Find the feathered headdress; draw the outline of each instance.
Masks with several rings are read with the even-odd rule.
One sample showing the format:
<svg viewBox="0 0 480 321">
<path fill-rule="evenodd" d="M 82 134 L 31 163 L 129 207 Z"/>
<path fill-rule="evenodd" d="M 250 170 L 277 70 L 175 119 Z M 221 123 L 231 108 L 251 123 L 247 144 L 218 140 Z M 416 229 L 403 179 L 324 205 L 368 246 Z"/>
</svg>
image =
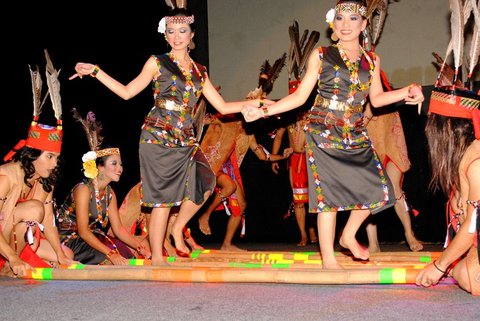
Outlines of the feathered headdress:
<svg viewBox="0 0 480 321">
<path fill-rule="evenodd" d="M 437 78 L 430 102 L 429 112 L 445 116 L 472 119 L 474 126 L 476 139 L 480 139 L 480 95 L 472 91 L 470 87 L 473 74 L 475 68 L 478 63 L 480 47 L 479 42 L 480 17 L 478 0 L 449 0 L 451 15 L 450 21 L 451 31 L 451 39 L 448 45 L 446 55 Z M 464 47 L 464 36 L 465 26 L 472 15 L 474 24 L 472 39 L 471 40 L 468 61 L 468 74 L 465 88 L 460 78 L 459 69 L 462 65 L 463 61 Z M 448 70 L 446 62 L 448 55 L 453 52 L 453 71 L 452 80 L 447 82 L 452 85 L 446 86 L 442 85 L 442 81 L 445 83 L 448 76 Z"/>
<path fill-rule="evenodd" d="M 158 26 L 158 32 L 164 34 L 165 34 L 166 28 L 166 24 L 169 23 L 183 23 L 192 24 L 194 21 L 194 14 L 187 16 L 166 16 L 161 19 Z M 176 0 L 178 1 L 170 0 L 165 0 L 166 3 L 172 10 L 177 9 L 186 9 L 187 7 L 187 0 Z M 193 49 L 195 48 L 190 48 Z"/>
<path fill-rule="evenodd" d="M 33 118 L 28 132 L 27 139 L 19 141 L 13 149 L 4 157 L 4 161 L 10 161 L 19 149 L 25 146 L 45 151 L 60 153 L 63 135 L 62 120 L 62 111 L 60 91 L 60 83 L 58 79 L 59 72 L 54 67 L 47 50 L 45 50 L 45 57 L 47 62 L 46 67 L 46 74 L 48 90 L 42 102 L 41 98 L 42 94 L 42 86 L 43 84 L 38 67 L 34 70 L 29 66 L 31 78 L 33 98 Z M 57 126 L 55 127 L 38 123 L 39 117 L 42 111 L 42 108 L 48 96 L 50 96 L 52 105 L 57 122 Z"/>
<path fill-rule="evenodd" d="M 90 150 L 82 156 L 83 167 L 84 175 L 89 178 L 94 178 L 97 176 L 98 172 L 96 165 L 96 159 L 101 157 L 120 154 L 120 150 L 117 148 L 110 148 L 100 149 L 102 143 L 104 138 L 101 134 L 102 127 L 101 123 L 96 120 L 95 114 L 91 111 L 88 112 L 85 118 L 82 117 L 76 108 L 72 108 L 72 112 L 73 118 L 81 124 L 85 132 L 89 144 Z"/>
<path fill-rule="evenodd" d="M 288 29 L 291 43 L 290 46 L 287 70 L 288 68 L 289 88 L 290 93 L 295 90 L 306 67 L 306 63 L 310 54 L 313 50 L 320 37 L 320 33 L 317 31 L 313 31 L 309 34 L 309 29 L 304 30 L 301 39 L 299 35 L 299 26 L 297 21 L 294 21 L 292 25 Z"/>
<path fill-rule="evenodd" d="M 286 64 L 287 54 L 283 52 L 283 55 L 275 61 L 273 65 L 270 65 L 269 61 L 265 60 L 261 66 L 259 75 L 258 86 L 257 88 L 247 94 L 247 99 L 253 99 L 265 97 L 266 95 L 270 94 L 273 89 L 273 85 L 280 73 L 283 68 Z"/>
<path fill-rule="evenodd" d="M 177 8 L 181 8 L 186 9 L 187 5 L 187 0 L 165 0 L 166 3 L 172 10 Z"/>
<path fill-rule="evenodd" d="M 381 34 L 387 14 L 389 0 L 367 0 L 366 3 L 367 3 L 366 18 L 369 22 L 363 36 L 368 39 L 364 39 L 364 49 L 369 51 L 374 50 L 374 48 L 377 44 Z"/>
</svg>

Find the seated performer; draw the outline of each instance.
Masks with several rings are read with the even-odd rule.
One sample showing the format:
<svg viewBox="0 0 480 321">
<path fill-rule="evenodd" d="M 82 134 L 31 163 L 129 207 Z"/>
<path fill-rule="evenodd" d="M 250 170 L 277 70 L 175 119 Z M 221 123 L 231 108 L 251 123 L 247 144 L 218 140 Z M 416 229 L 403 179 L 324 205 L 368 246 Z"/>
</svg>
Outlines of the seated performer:
<svg viewBox="0 0 480 321">
<path fill-rule="evenodd" d="M 123 169 L 119 148 L 109 148 L 99 149 L 103 139 L 99 132 L 101 128 L 93 113 L 89 112 L 85 120 L 74 109 L 74 118 L 81 122 L 87 134 L 91 150 L 82 157 L 85 180 L 75 186 L 59 210 L 58 218 L 60 227 L 62 243 L 72 249 L 75 255 L 74 259 L 85 264 L 105 264 L 124 265 L 128 264 L 127 259 L 136 257 L 131 249 L 135 250 L 142 257 L 150 258 L 151 255 L 148 242 L 141 242 L 137 240 L 130 234 L 122 223 L 119 215 L 116 196 L 110 185 L 111 182 L 118 182 L 123 171 Z M 111 225 L 114 236 L 107 234 Z"/>
<path fill-rule="evenodd" d="M 34 117 L 29 129 L 27 139 L 19 142 L 5 157 L 6 164 L 0 165 L 0 230 L 2 237 L 19 256 L 33 267 L 51 267 L 58 264 L 71 265 L 73 254 L 68 249 L 61 246 L 55 221 L 53 205 L 53 192 L 59 178 L 58 161 L 61 150 L 63 132 L 61 118 L 61 110 L 58 74 L 46 53 L 48 82 L 52 104 L 57 120 L 57 126 L 53 127 L 37 123 L 43 106 L 41 101 L 42 82 L 38 71 L 30 71 L 34 88 Z M 25 274 L 24 268 L 29 268 L 29 265 L 23 264 L 13 257 L 13 263 L 11 250 L 7 248 L 0 257 L 0 267 L 5 265 L 4 255 L 9 259 L 11 268 L 2 269 L 2 274 L 11 275 L 11 272 L 20 276 Z"/>
</svg>

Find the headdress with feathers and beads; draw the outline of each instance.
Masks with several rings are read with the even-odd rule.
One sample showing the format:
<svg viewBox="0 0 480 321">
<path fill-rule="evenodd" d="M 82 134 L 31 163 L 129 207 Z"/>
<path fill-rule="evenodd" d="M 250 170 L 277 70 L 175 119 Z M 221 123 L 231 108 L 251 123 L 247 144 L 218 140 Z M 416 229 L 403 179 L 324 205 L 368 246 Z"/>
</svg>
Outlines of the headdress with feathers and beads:
<svg viewBox="0 0 480 321">
<path fill-rule="evenodd" d="M 39 150 L 60 153 L 61 149 L 63 133 L 62 122 L 62 109 L 60 91 L 60 83 L 58 79 L 59 72 L 54 67 L 47 50 L 45 50 L 45 57 L 47 62 L 46 67 L 46 77 L 48 89 L 43 100 L 41 99 L 42 93 L 42 81 L 38 67 L 34 70 L 29 66 L 32 84 L 33 100 L 33 119 L 29 128 L 27 138 L 19 141 L 13 149 L 4 157 L 4 161 L 10 161 L 17 151 L 25 146 Z M 57 125 L 56 127 L 38 123 L 39 117 L 42 111 L 42 108 L 48 96 L 50 96 L 52 107 L 54 111 L 54 115 L 57 120 Z"/>
<path fill-rule="evenodd" d="M 96 166 L 96 159 L 99 158 L 112 155 L 119 155 L 121 151 L 117 148 L 110 148 L 100 149 L 104 137 L 101 134 L 102 127 L 101 123 L 96 120 L 95 114 L 90 110 L 84 119 L 74 107 L 72 111 L 74 119 L 80 123 L 86 134 L 90 149 L 90 151 L 84 154 L 82 158 L 84 175 L 89 178 L 94 178 L 98 175 L 98 170 Z"/>
</svg>

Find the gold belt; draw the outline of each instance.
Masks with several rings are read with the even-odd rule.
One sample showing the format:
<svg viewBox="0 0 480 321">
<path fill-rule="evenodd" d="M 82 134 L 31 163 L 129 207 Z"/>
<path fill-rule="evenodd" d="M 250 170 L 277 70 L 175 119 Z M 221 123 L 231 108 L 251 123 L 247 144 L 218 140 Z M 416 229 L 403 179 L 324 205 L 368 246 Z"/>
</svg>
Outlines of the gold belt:
<svg viewBox="0 0 480 321">
<path fill-rule="evenodd" d="M 350 105 L 340 101 L 334 100 L 326 99 L 320 96 L 317 96 L 315 100 L 314 106 L 317 107 L 324 107 L 333 110 L 341 111 L 346 112 L 359 113 L 363 112 L 363 105 Z"/>
<path fill-rule="evenodd" d="M 155 106 L 159 108 L 163 108 L 169 110 L 184 112 L 185 112 L 188 110 L 188 106 L 182 105 L 180 105 L 176 103 L 172 100 L 167 100 L 162 98 L 160 99 L 156 99 L 155 102 Z"/>
</svg>

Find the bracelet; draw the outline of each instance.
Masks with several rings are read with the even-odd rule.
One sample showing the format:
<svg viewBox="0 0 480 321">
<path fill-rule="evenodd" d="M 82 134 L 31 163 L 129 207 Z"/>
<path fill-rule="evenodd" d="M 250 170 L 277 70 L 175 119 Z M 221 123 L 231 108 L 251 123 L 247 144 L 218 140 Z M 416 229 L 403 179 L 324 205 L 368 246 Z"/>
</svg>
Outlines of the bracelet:
<svg viewBox="0 0 480 321">
<path fill-rule="evenodd" d="M 263 114 L 263 118 L 268 118 L 270 116 L 269 113 L 268 108 L 269 107 L 265 106 L 260 107 L 262 108 Z"/>
<path fill-rule="evenodd" d="M 439 268 L 436 263 L 436 261 L 435 259 L 432 263 L 436 269 L 444 275 L 448 272 L 446 271 L 444 271 Z"/>
<path fill-rule="evenodd" d="M 115 254 L 119 254 L 119 252 L 116 248 L 111 250 L 106 254 L 106 258 L 111 261 L 111 256 Z"/>
<path fill-rule="evenodd" d="M 90 74 L 90 76 L 94 78 L 96 77 L 98 72 L 100 71 L 100 67 L 97 65 L 96 64 L 93 70 Z"/>
</svg>

